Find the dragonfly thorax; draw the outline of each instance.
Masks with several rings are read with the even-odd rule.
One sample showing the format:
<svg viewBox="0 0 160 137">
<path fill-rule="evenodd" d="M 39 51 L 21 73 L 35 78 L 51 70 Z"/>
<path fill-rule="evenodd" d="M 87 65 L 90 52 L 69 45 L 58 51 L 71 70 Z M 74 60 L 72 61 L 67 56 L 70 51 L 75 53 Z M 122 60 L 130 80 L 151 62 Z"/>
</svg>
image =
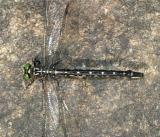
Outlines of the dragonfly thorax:
<svg viewBox="0 0 160 137">
<path fill-rule="evenodd" d="M 33 72 L 34 76 L 41 76 L 54 74 L 55 72 L 54 67 L 51 71 L 51 69 L 48 69 L 41 67 L 42 68 L 34 67 Z"/>
</svg>

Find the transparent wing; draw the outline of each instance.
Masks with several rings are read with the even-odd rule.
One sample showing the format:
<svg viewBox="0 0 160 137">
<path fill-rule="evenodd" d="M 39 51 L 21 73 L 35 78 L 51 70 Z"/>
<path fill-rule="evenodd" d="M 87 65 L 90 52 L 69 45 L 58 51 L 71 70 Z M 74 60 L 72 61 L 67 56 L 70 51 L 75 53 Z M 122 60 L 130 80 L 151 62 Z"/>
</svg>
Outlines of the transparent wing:
<svg viewBox="0 0 160 137">
<path fill-rule="evenodd" d="M 54 56 L 54 54 L 57 50 L 58 47 L 61 34 L 61 30 L 63 27 L 63 22 L 65 22 L 65 17 L 67 4 L 65 2 L 67 1 L 45 0 L 44 0 L 45 12 L 45 23 L 44 42 L 44 46 L 42 49 L 42 54 L 44 61 L 45 59 L 44 65 L 50 66 L 52 63 L 52 58 L 49 57 Z M 59 115 L 59 105 L 58 97 L 56 93 L 57 89 L 56 88 L 57 85 L 53 82 L 52 84 L 51 79 L 44 79 L 43 82 L 44 96 L 44 100 L 43 104 L 44 108 L 44 119 L 43 137 L 53 137 L 58 135 Z"/>
<path fill-rule="evenodd" d="M 59 107 L 58 100 L 56 92 L 56 86 L 51 83 L 51 81 L 45 81 L 44 84 L 43 88 L 44 90 L 44 102 L 43 104 L 45 112 L 44 113 L 44 125 L 43 136 L 46 137 L 52 137 L 56 136 L 57 126 L 58 128 L 59 122 Z"/>
<path fill-rule="evenodd" d="M 46 28 L 46 42 L 47 46 L 48 54 L 51 55 L 56 52 L 58 47 L 59 41 L 61 34 L 61 29 L 63 28 L 62 25 L 63 27 L 64 17 L 65 17 L 67 4 L 66 3 L 67 1 L 45 0 L 45 5 L 46 9 L 45 13 L 47 14 L 45 14 L 46 20 L 45 18 L 46 26 L 45 24 Z"/>
<path fill-rule="evenodd" d="M 52 80 L 46 80 L 48 81 L 44 81 L 43 85 L 44 95 L 43 107 L 44 113 L 44 120 L 42 133 L 42 137 L 56 137 L 67 136 L 68 134 L 68 129 L 66 123 L 66 115 L 69 115 L 69 111 L 64 99 L 63 95 L 57 92 L 60 91 L 56 88 L 58 87 L 57 83 L 50 81 Z"/>
</svg>

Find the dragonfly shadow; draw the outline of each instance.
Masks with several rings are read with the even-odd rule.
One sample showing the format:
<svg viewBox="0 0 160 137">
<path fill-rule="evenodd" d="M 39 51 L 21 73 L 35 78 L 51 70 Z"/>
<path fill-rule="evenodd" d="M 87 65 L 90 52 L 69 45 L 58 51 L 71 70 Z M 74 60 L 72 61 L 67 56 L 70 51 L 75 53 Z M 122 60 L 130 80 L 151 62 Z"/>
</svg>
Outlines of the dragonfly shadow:
<svg viewBox="0 0 160 137">
<path fill-rule="evenodd" d="M 118 69 L 122 67 L 138 70 L 139 69 L 146 69 L 150 66 L 144 62 L 138 62 L 125 59 L 121 58 L 118 59 L 118 60 L 114 58 L 110 59 L 99 60 L 95 59 L 85 58 L 73 58 L 67 54 L 67 52 L 63 53 L 65 54 L 61 54 L 58 52 L 57 51 L 54 55 L 46 56 L 45 59 L 43 58 L 41 53 L 40 53 L 32 60 L 38 60 L 40 61 L 42 66 L 47 66 L 45 67 L 54 66 L 56 68 L 60 68 L 67 69 L 65 68 L 80 69 L 98 68 L 105 69 Z M 64 56 L 61 56 L 62 55 Z"/>
</svg>

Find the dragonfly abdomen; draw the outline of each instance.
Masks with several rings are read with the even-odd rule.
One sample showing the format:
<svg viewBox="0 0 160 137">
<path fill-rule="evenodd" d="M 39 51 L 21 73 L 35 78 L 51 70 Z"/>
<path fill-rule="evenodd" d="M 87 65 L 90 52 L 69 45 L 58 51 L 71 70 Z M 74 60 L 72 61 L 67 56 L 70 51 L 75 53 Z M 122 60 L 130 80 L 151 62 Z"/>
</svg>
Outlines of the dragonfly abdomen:
<svg viewBox="0 0 160 137">
<path fill-rule="evenodd" d="M 46 75 L 61 76 L 80 76 L 97 77 L 123 77 L 136 78 L 143 77 L 143 73 L 131 71 L 132 70 L 125 71 L 109 70 L 99 70 L 89 69 L 85 70 L 81 69 L 56 69 L 58 70 L 54 69 L 53 70 L 36 68 L 34 69 L 35 73 L 33 74 L 42 76 Z"/>
<path fill-rule="evenodd" d="M 124 71 L 108 70 L 85 70 L 75 69 L 71 70 L 67 69 L 61 69 L 59 70 L 55 70 L 55 76 L 57 75 L 72 76 L 83 76 L 98 77 L 125 77 L 134 78 L 143 77 L 143 73 L 131 71 L 132 70 Z"/>
<path fill-rule="evenodd" d="M 55 70 L 55 75 L 59 75 L 72 76 L 93 76 L 91 77 L 96 76 L 94 77 L 99 76 L 113 76 L 118 74 L 114 71 L 113 73 L 113 71 L 109 71 L 108 69 L 108 71 L 104 70 L 88 70 L 76 69 L 72 70 L 66 69 L 62 69 L 58 70 Z"/>
</svg>

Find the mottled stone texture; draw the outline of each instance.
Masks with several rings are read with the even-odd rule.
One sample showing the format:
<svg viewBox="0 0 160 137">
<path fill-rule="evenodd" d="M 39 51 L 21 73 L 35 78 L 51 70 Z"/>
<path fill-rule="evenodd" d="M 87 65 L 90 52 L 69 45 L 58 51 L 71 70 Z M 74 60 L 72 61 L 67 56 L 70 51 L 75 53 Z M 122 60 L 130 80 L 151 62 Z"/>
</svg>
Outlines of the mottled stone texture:
<svg viewBox="0 0 160 137">
<path fill-rule="evenodd" d="M 60 119 L 56 137 L 61 137 L 65 136 L 74 137 L 160 137 L 160 42 L 160 0 L 73 0 L 69 2 L 68 12 L 63 26 L 62 33 L 59 44 L 60 57 L 69 56 L 67 60 L 63 61 L 61 67 L 76 68 L 96 68 L 125 70 L 129 69 L 144 72 L 145 76 L 144 79 L 133 80 L 117 78 L 119 79 L 80 79 L 58 78 L 59 86 L 53 91 L 63 99 L 67 107 L 66 106 L 63 112 L 60 108 Z M 0 137 L 41 137 L 43 133 L 43 124 L 42 105 L 43 91 L 41 83 L 37 80 L 27 89 L 23 89 L 22 70 L 21 68 L 24 63 L 29 62 L 40 52 L 43 45 L 44 21 L 44 9 L 42 0 L 0 0 Z M 52 80 L 53 85 L 57 84 L 55 80 Z"/>
</svg>

